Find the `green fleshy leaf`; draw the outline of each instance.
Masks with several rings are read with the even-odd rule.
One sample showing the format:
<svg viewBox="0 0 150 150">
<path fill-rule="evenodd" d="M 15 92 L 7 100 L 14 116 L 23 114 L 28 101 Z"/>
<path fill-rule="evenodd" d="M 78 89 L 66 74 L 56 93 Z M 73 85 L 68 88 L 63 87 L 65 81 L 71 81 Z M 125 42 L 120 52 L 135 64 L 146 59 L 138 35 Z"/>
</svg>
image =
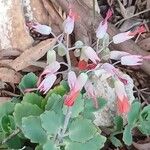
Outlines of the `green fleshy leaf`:
<svg viewBox="0 0 150 150">
<path fill-rule="evenodd" d="M 48 134 L 50 134 L 55 135 L 58 131 L 61 127 L 62 129 L 62 116 L 61 116 L 57 114 L 53 111 L 46 111 L 42 114 L 41 114 L 40 118 L 41 118 L 42 127 L 45 129 Z"/>
<path fill-rule="evenodd" d="M 67 81 L 63 80 L 60 82 L 61 87 L 62 85 L 65 90 L 67 94 L 68 91 L 69 92 L 70 89 Z M 64 92 L 64 94 L 65 94 L 65 93 Z M 62 96 L 63 96 L 63 95 L 62 94 Z"/>
<path fill-rule="evenodd" d="M 37 143 L 44 144 L 46 142 L 47 138 L 46 132 L 44 130 L 41 125 L 41 122 L 40 117 L 32 116 L 28 116 L 30 117 L 24 117 L 22 120 L 22 131 L 24 134 L 26 138 L 31 139 L 29 140 L 33 143 Z"/>
<path fill-rule="evenodd" d="M 34 116 L 38 116 L 44 111 L 41 109 L 36 105 L 34 105 L 29 103 L 25 103 L 21 104 L 23 103 L 20 103 L 16 104 L 16 105 L 14 113 L 14 118 L 17 125 L 18 126 L 21 128 L 22 123 L 22 119 L 23 117 Z"/>
<path fill-rule="evenodd" d="M 97 131 L 97 129 L 93 123 L 89 120 L 87 119 L 77 118 L 76 120 L 72 121 L 72 122 L 69 129 L 69 136 L 72 141 L 81 142 L 85 142 L 93 138 L 93 137 Z"/>
<path fill-rule="evenodd" d="M 49 140 L 43 145 L 43 150 L 60 150 L 58 147 L 57 148 L 53 141 Z"/>
<path fill-rule="evenodd" d="M 149 105 L 145 107 L 144 107 L 140 114 L 140 121 L 150 121 L 150 105 Z"/>
<path fill-rule="evenodd" d="M 43 99 L 45 99 L 37 94 L 33 93 L 28 93 L 26 94 L 25 94 L 23 98 L 22 103 L 29 103 L 34 104 L 41 108 L 41 105 Z"/>
<path fill-rule="evenodd" d="M 40 145 L 39 145 L 35 147 L 35 150 L 43 150 L 42 146 Z"/>
<path fill-rule="evenodd" d="M 52 88 L 47 94 L 45 98 L 46 99 L 48 99 L 51 95 L 52 94 L 54 93 L 62 96 L 67 92 L 64 86 L 62 85 L 58 85 L 60 86 L 56 86 L 53 90 Z"/>
<path fill-rule="evenodd" d="M 16 103 L 10 102 L 6 102 L 0 105 L 0 122 L 2 118 L 2 117 L 6 115 L 12 114 L 14 110 L 15 104 Z"/>
<path fill-rule="evenodd" d="M 71 113 L 72 111 L 71 118 L 79 117 L 78 116 L 84 109 L 84 100 L 82 96 L 81 94 L 80 97 L 79 95 L 75 102 L 73 106 L 72 105 Z M 63 110 L 64 116 L 66 114 L 68 107 L 65 105 L 64 104 Z"/>
<path fill-rule="evenodd" d="M 129 125 L 127 125 L 124 130 L 123 135 L 123 140 L 125 144 L 129 146 L 130 145 L 132 144 L 132 127 Z"/>
<path fill-rule="evenodd" d="M 20 83 L 19 84 L 19 90 L 20 88 L 23 92 L 25 89 L 31 88 L 35 88 L 36 86 L 36 85 L 38 78 L 35 74 L 31 72 L 32 73 L 29 73 L 23 77 Z"/>
<path fill-rule="evenodd" d="M 101 98 L 97 98 L 99 108 L 97 109 L 95 108 L 93 104 L 93 100 L 91 99 L 86 99 L 85 102 L 84 110 L 82 114 L 85 118 L 94 120 L 95 118 L 93 113 L 98 111 L 104 107 L 107 103 L 108 102 L 104 99 L 100 97 Z"/>
<path fill-rule="evenodd" d="M 63 99 L 64 98 L 59 95 L 54 93 L 52 94 L 51 95 L 48 99 L 47 103 L 45 107 L 45 110 L 51 110 L 52 112 L 52 110 L 59 114 L 63 114 L 62 113 Z"/>
<path fill-rule="evenodd" d="M 140 122 L 140 126 L 139 124 L 138 128 L 142 133 L 146 135 L 150 135 L 150 120 L 148 121 L 144 121 Z"/>
<path fill-rule="evenodd" d="M 9 115 L 10 116 L 5 115 L 5 117 L 4 115 L 1 121 L 1 126 L 4 132 L 9 133 L 13 130 L 15 130 L 15 126 L 14 117 Z"/>
<path fill-rule="evenodd" d="M 109 140 L 110 140 L 115 147 L 122 147 L 122 144 L 120 140 L 114 136 L 110 136 Z"/>
<path fill-rule="evenodd" d="M 114 118 L 115 130 L 116 131 L 122 131 L 123 127 L 123 120 L 121 116 L 117 116 Z"/>
<path fill-rule="evenodd" d="M 13 137 L 7 142 L 6 143 L 10 150 L 11 149 L 18 149 L 22 148 L 23 144 L 20 138 L 16 135 L 16 136 Z"/>
<path fill-rule="evenodd" d="M 90 140 L 84 143 L 75 142 L 68 140 L 70 141 L 65 141 L 66 146 L 65 149 L 66 150 L 100 150 L 103 146 L 104 148 L 104 144 L 106 140 L 106 139 L 105 137 L 100 135 L 98 133 L 94 135 L 94 137 Z"/>
<path fill-rule="evenodd" d="M 150 105 L 149 105 L 145 107 L 144 107 L 140 114 L 140 125 L 138 127 L 141 132 L 146 135 L 150 135 Z"/>
<path fill-rule="evenodd" d="M 0 144 L 2 142 L 5 137 L 5 133 L 2 131 L 0 131 Z"/>
<path fill-rule="evenodd" d="M 128 124 L 130 125 L 134 125 L 136 122 L 138 120 L 141 109 L 141 104 L 139 102 L 136 102 L 132 103 L 130 112 L 128 114 Z"/>
</svg>

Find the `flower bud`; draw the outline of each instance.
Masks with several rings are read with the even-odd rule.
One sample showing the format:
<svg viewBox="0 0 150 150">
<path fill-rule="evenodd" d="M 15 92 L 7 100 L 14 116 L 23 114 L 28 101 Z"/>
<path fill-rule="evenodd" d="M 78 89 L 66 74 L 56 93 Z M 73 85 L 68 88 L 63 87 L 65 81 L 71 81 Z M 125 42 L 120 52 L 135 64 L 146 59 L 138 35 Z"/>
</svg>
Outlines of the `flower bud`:
<svg viewBox="0 0 150 150">
<path fill-rule="evenodd" d="M 82 41 L 76 41 L 75 43 L 75 47 L 78 48 L 82 48 L 84 45 Z"/>
<path fill-rule="evenodd" d="M 39 33 L 43 35 L 49 35 L 50 34 L 52 30 L 51 27 L 50 27 L 46 25 L 36 24 L 37 25 L 33 25 L 34 30 Z"/>
<path fill-rule="evenodd" d="M 56 54 L 55 50 L 51 50 L 51 48 L 47 53 L 47 64 L 50 64 L 56 61 Z"/>
<path fill-rule="evenodd" d="M 65 56 L 66 54 L 66 50 L 64 45 L 63 44 L 59 44 L 58 49 L 58 55 L 61 56 Z"/>
</svg>

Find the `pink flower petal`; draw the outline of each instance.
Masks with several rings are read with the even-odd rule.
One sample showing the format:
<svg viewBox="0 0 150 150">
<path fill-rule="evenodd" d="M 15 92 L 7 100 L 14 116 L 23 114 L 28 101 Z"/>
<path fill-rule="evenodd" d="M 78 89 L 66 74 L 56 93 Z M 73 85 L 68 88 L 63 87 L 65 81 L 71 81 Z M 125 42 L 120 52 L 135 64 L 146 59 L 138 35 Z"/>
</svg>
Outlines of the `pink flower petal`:
<svg viewBox="0 0 150 150">
<path fill-rule="evenodd" d="M 102 21 L 99 25 L 98 29 L 96 31 L 96 37 L 99 39 L 103 39 L 107 31 L 108 25 L 108 24 L 109 23 L 105 22 Z"/>
<path fill-rule="evenodd" d="M 122 100 L 125 98 L 123 97 L 127 97 L 126 94 L 125 88 L 123 83 L 119 80 L 116 80 L 114 84 L 115 86 L 115 90 L 117 97 L 121 100 Z"/>
<path fill-rule="evenodd" d="M 40 82 L 41 83 L 43 76 L 48 74 L 52 74 L 56 72 L 60 69 L 60 63 L 56 61 L 54 61 L 54 62 L 50 64 L 47 66 L 39 77 L 37 82 L 37 86 L 39 86 Z"/>
<path fill-rule="evenodd" d="M 113 76 L 115 74 L 114 70 L 116 69 L 114 66 L 108 63 L 105 63 L 100 67 L 109 73 L 111 73 Z"/>
<path fill-rule="evenodd" d="M 56 79 L 56 75 L 52 74 L 53 75 L 47 75 L 43 81 L 42 81 L 38 87 L 38 89 L 41 91 L 39 92 L 44 92 L 45 95 L 50 89 L 53 85 Z"/>
<path fill-rule="evenodd" d="M 43 72 L 42 75 L 48 74 L 52 74 L 56 72 L 60 69 L 60 63 L 56 61 L 54 61 L 54 62 L 48 65 Z"/>
<path fill-rule="evenodd" d="M 97 64 L 97 61 L 100 61 L 100 59 L 94 50 L 95 49 L 93 49 L 89 46 L 84 46 L 82 49 L 82 51 L 88 59 L 90 59 L 93 63 Z"/>
<path fill-rule="evenodd" d="M 129 112 L 130 108 L 130 106 L 129 101 L 127 97 L 124 97 L 123 100 L 118 99 L 117 101 L 117 105 L 118 113 L 121 114 L 127 114 Z"/>
<path fill-rule="evenodd" d="M 65 34 L 66 33 L 67 34 L 71 34 L 73 32 L 74 28 L 74 18 L 69 16 L 68 16 L 66 20 L 65 20 L 63 24 Z"/>
<path fill-rule="evenodd" d="M 51 27 L 50 27 L 46 25 L 37 24 L 32 26 L 36 32 L 37 32 L 44 35 L 49 35 L 51 32 Z"/>
<path fill-rule="evenodd" d="M 143 56 L 143 59 L 149 60 L 150 59 L 150 55 L 146 56 Z"/>
<path fill-rule="evenodd" d="M 84 86 L 88 96 L 91 97 L 94 103 L 95 108 L 98 108 L 97 95 L 95 90 L 91 82 L 89 81 L 87 81 L 85 85 L 86 86 Z"/>
<path fill-rule="evenodd" d="M 110 54 L 110 59 L 116 60 L 120 60 L 121 58 L 122 57 L 128 55 L 129 55 L 129 53 L 121 51 L 111 51 Z"/>
<path fill-rule="evenodd" d="M 142 56 L 140 55 L 126 55 L 128 56 L 123 56 L 121 59 L 121 64 L 124 65 L 132 66 L 141 65 L 143 60 Z"/>
<path fill-rule="evenodd" d="M 75 72 L 71 71 L 68 73 L 68 82 L 70 89 L 73 89 L 74 88 L 77 81 L 77 78 Z"/>
<path fill-rule="evenodd" d="M 69 94 L 70 95 L 67 95 L 65 99 L 64 104 L 69 107 L 73 106 L 74 103 L 78 96 L 80 92 L 81 91 L 76 91 L 72 90 Z"/>
<path fill-rule="evenodd" d="M 86 73 L 82 73 L 78 76 L 77 81 L 75 85 L 75 91 L 78 91 L 79 90 L 80 92 L 86 83 L 88 78 L 88 77 Z"/>
<path fill-rule="evenodd" d="M 133 38 L 135 36 L 131 36 L 129 35 L 130 31 L 122 33 L 120 33 L 114 36 L 113 37 L 113 42 L 116 44 L 118 44 Z"/>
</svg>

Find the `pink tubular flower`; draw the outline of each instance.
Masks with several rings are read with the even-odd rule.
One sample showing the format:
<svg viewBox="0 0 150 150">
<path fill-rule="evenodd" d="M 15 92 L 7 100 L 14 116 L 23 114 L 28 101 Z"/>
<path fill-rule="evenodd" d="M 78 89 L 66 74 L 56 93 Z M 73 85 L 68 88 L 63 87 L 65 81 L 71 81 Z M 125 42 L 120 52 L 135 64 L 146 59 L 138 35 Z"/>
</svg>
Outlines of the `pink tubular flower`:
<svg viewBox="0 0 150 150">
<path fill-rule="evenodd" d="M 124 85 L 121 81 L 117 80 L 115 82 L 115 90 L 117 97 L 117 105 L 118 113 L 121 114 L 125 114 L 129 112 L 130 106 L 128 98 L 126 94 Z"/>
<path fill-rule="evenodd" d="M 68 107 L 73 106 L 74 103 L 83 87 L 87 81 L 88 77 L 86 73 L 81 73 L 78 77 L 77 79 L 75 72 L 71 71 L 68 73 L 68 83 L 70 88 L 70 92 L 69 95 L 67 95 L 65 99 L 64 104 L 68 106 Z"/>
<path fill-rule="evenodd" d="M 141 27 L 137 27 L 134 31 L 130 31 L 122 33 L 116 34 L 118 35 L 113 36 L 113 42 L 116 44 L 118 44 L 130 39 L 132 39 L 135 35 L 140 34 L 144 32 L 146 32 L 146 30 L 144 26 L 139 26 Z"/>
<path fill-rule="evenodd" d="M 50 75 L 46 75 L 43 81 L 42 81 L 38 87 L 38 90 L 41 92 L 45 91 L 44 92 L 44 94 L 46 94 L 52 86 L 54 83 L 56 79 L 56 75 L 52 74 Z"/>
<path fill-rule="evenodd" d="M 112 65 L 108 63 L 105 63 L 100 67 L 112 75 L 114 75 L 123 83 L 124 83 L 125 86 L 128 82 L 124 77 L 123 79 L 121 72 L 119 72 L 119 70 Z"/>
<path fill-rule="evenodd" d="M 88 63 L 88 62 L 84 60 L 80 60 L 78 63 L 78 68 L 81 70 L 89 70 L 94 69 L 97 65 L 93 63 Z"/>
<path fill-rule="evenodd" d="M 97 94 L 91 82 L 89 81 L 87 81 L 87 82 L 84 87 L 85 87 L 85 89 L 89 97 L 90 97 L 94 100 L 93 101 L 95 108 L 98 108 L 97 95 Z"/>
<path fill-rule="evenodd" d="M 32 23 L 31 25 L 30 23 L 30 28 L 35 29 L 33 30 L 43 35 L 49 35 L 50 34 L 52 30 L 50 29 L 52 28 L 46 25 L 44 25 L 37 23 Z"/>
<path fill-rule="evenodd" d="M 112 15 L 112 11 L 113 10 L 109 9 L 104 20 L 101 22 L 100 22 L 99 26 L 96 31 L 96 37 L 99 39 L 105 38 L 104 37 L 107 31 L 108 25 L 108 20 Z"/>
<path fill-rule="evenodd" d="M 88 46 L 84 46 L 81 51 L 81 55 L 80 60 L 86 60 L 90 59 L 94 64 L 97 64 L 98 61 L 99 63 L 100 59 L 92 47 Z"/>
<path fill-rule="evenodd" d="M 45 95 L 48 91 L 53 85 L 56 79 L 56 73 L 59 69 L 60 68 L 60 64 L 56 61 L 47 66 L 40 76 L 37 83 L 38 89 L 40 92 L 44 92 Z M 44 77 L 43 81 L 41 81 L 43 77 L 44 75 Z"/>
<path fill-rule="evenodd" d="M 74 29 L 75 15 L 72 11 L 72 9 L 70 9 L 68 17 L 66 19 L 63 24 L 64 30 L 65 33 L 69 35 L 70 34 L 72 33 Z"/>
<path fill-rule="evenodd" d="M 121 58 L 122 57 L 128 55 L 129 55 L 131 54 L 123 51 L 111 51 L 110 54 L 110 59 L 116 60 L 120 60 Z"/>
<path fill-rule="evenodd" d="M 142 65 L 143 59 L 144 58 L 140 55 L 129 55 L 121 57 L 121 64 L 124 65 L 131 66 Z"/>
</svg>

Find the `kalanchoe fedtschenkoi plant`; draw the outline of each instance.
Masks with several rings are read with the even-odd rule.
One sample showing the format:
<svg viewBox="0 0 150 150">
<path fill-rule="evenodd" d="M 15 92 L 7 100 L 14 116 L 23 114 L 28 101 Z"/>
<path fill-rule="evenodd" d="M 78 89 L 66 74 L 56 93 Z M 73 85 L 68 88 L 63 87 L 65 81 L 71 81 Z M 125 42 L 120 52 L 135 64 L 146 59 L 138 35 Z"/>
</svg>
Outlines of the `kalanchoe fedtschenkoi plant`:
<svg viewBox="0 0 150 150">
<path fill-rule="evenodd" d="M 80 92 L 86 83 L 88 78 L 87 74 L 85 73 L 81 73 L 78 77 L 77 79 L 75 72 L 71 71 L 68 73 L 68 83 L 70 88 L 70 92 L 69 93 L 66 97 L 64 103 L 66 105 L 69 107 L 69 106 L 73 106 L 74 103 L 78 96 L 79 96 Z"/>
<path fill-rule="evenodd" d="M 43 35 L 47 35 L 51 34 L 52 30 L 50 26 L 39 24 L 41 23 L 34 22 L 30 22 L 32 23 L 28 23 L 28 27 L 31 29 L 32 29 L 37 32 Z"/>
<path fill-rule="evenodd" d="M 81 50 L 80 60 L 78 64 L 78 68 L 81 70 L 86 70 L 86 69 L 88 70 L 96 67 L 98 63 L 99 61 L 100 63 L 100 59 L 94 50 L 94 49 L 89 46 L 83 46 Z M 93 63 L 88 63 L 89 61 L 89 60 Z"/>
<path fill-rule="evenodd" d="M 98 104 L 97 97 L 97 93 L 94 88 L 94 86 L 93 86 L 91 81 L 87 81 L 84 87 L 85 87 L 86 93 L 87 91 L 88 96 L 92 98 L 95 108 L 99 109 L 97 108 L 99 107 Z"/>
<path fill-rule="evenodd" d="M 69 48 L 68 39 L 69 35 L 73 32 L 74 28 L 75 20 L 76 15 L 71 8 L 67 17 L 63 25 L 65 34 L 62 36 L 67 36 L 67 42 L 65 43 L 63 38 L 59 40 L 54 34 L 49 26 L 38 24 L 40 23 L 30 24 L 29 26 L 39 33 L 46 35 L 53 34 L 57 40 L 57 44 L 53 47 L 51 47 L 47 54 L 47 66 L 38 78 L 35 74 L 31 73 L 28 74 L 23 77 L 19 87 L 21 91 L 26 91 L 29 93 L 24 93 L 23 97 L 15 98 L 10 102 L 5 103 L 2 107 L 0 105 L 0 134 L 2 137 L 1 143 L 9 149 L 22 149 L 27 146 L 29 149 L 58 150 L 58 149 L 65 150 L 83 150 L 87 149 L 98 150 L 105 146 L 103 144 L 109 140 L 117 147 L 122 147 L 122 143 L 115 135 L 123 133 L 122 141 L 127 145 L 131 145 L 133 140 L 131 132 L 133 128 L 137 127 L 143 134 L 150 135 L 150 107 L 148 106 L 143 108 L 139 102 L 133 102 L 129 99 L 131 95 L 127 92 L 132 92 L 132 89 L 128 87 L 133 81 L 128 79 L 126 74 L 125 74 L 116 67 L 115 67 L 118 62 L 113 64 L 110 63 L 109 58 L 118 61 L 123 65 L 133 66 L 142 64 L 144 60 L 149 60 L 150 56 L 132 55 L 126 52 L 114 51 L 109 52 L 108 60 L 103 63 L 101 60 L 103 60 L 101 55 L 93 48 L 80 41 L 76 42 L 74 47 Z M 114 112 L 115 117 L 109 119 L 114 121 L 114 128 L 110 131 L 111 124 L 108 129 L 110 132 L 108 140 L 102 134 L 100 128 L 95 122 L 96 114 L 104 111 L 105 113 Z M 108 20 L 112 15 L 112 10 L 109 9 L 104 20 L 100 24 L 96 32 L 96 36 L 105 46 L 100 49 L 97 47 L 100 52 L 104 50 L 108 49 L 109 37 L 107 33 Z M 117 44 L 132 38 L 137 34 L 145 32 L 145 28 L 141 26 L 134 31 L 123 32 L 113 37 L 113 42 Z M 56 54 L 57 48 L 61 45 L 63 45 L 68 64 L 56 61 Z M 79 60 L 78 67 L 71 66 L 69 50 L 77 50 L 81 53 L 78 54 Z M 57 74 L 62 74 L 63 80 L 59 85 L 55 85 Z M 68 69 L 61 71 L 61 64 L 66 65 Z M 37 90 L 41 92 L 30 93 L 31 89 Z M 108 119 L 104 115 L 104 122 Z M 114 107 L 118 109 L 111 112 Z M 66 83 L 66 75 L 68 81 Z M 105 90 L 105 93 L 100 92 Z M 23 145 L 27 143 L 28 145 Z"/>
<path fill-rule="evenodd" d="M 59 63 L 56 61 L 54 61 L 54 62 L 48 65 L 42 73 L 39 78 L 37 84 L 38 89 L 40 92 L 44 92 L 45 95 L 49 90 L 50 90 L 54 83 L 56 79 L 56 73 L 60 68 L 60 63 Z M 42 81 L 42 79 L 44 75 L 44 79 Z"/>
<path fill-rule="evenodd" d="M 103 39 L 106 33 L 107 33 L 108 23 L 108 19 L 112 16 L 113 12 L 112 14 L 112 9 L 110 8 L 107 12 L 106 16 L 103 21 L 101 21 L 96 31 L 96 37 L 99 39 Z"/>
<path fill-rule="evenodd" d="M 126 52 L 120 51 L 111 51 L 110 54 L 110 59 L 116 60 L 120 60 L 122 58 L 120 57 L 126 56 L 131 54 Z"/>
<path fill-rule="evenodd" d="M 131 55 L 130 53 L 117 51 L 111 51 L 110 54 L 110 59 L 117 60 L 119 60 L 120 61 L 122 65 L 132 66 L 136 66 L 141 65 L 143 64 L 143 60 L 149 60 L 150 58 L 149 54 L 148 56 L 136 55 Z"/>
<path fill-rule="evenodd" d="M 72 10 L 73 9 L 70 9 L 69 14 L 63 24 L 64 29 L 64 33 L 68 34 L 68 35 L 72 33 L 74 29 L 75 15 Z"/>
<path fill-rule="evenodd" d="M 114 84 L 115 84 L 115 90 L 117 97 L 117 103 L 118 113 L 121 114 L 127 114 L 129 111 L 130 107 L 129 100 L 126 93 L 124 85 L 120 80 L 116 80 Z"/>
<path fill-rule="evenodd" d="M 113 42 L 116 44 L 118 44 L 126 41 L 133 38 L 135 35 L 140 34 L 144 32 L 146 32 L 146 30 L 144 26 L 139 26 L 141 27 L 137 27 L 134 31 L 129 31 L 122 33 L 116 34 L 118 35 L 113 36 Z"/>
</svg>

